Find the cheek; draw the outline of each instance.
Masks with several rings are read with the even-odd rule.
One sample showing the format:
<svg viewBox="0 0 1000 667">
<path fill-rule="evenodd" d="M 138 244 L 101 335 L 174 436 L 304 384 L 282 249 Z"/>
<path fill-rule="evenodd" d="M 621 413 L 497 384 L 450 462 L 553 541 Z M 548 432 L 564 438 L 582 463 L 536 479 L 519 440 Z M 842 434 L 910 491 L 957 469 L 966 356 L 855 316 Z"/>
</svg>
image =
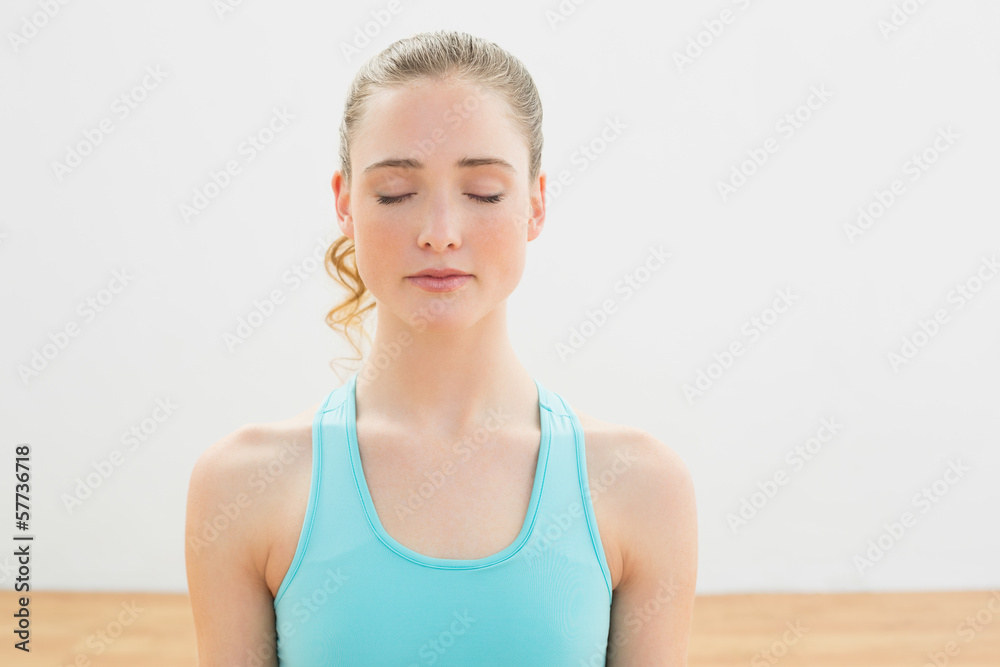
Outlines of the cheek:
<svg viewBox="0 0 1000 667">
<path fill-rule="evenodd" d="M 518 213 L 519 209 L 508 209 L 484 217 L 476 222 L 484 237 L 488 237 L 491 241 L 501 245 L 507 245 L 519 242 L 526 242 L 527 226 L 527 217 Z"/>
<path fill-rule="evenodd" d="M 519 223 L 508 215 L 492 224 L 483 227 L 477 239 L 477 246 L 486 259 L 486 263 L 496 266 L 498 271 L 505 272 L 515 271 L 523 266 L 526 252 L 526 231 L 519 227 Z"/>
<path fill-rule="evenodd" d="M 383 268 L 400 266 L 400 261 L 396 258 L 401 255 L 404 241 L 398 231 L 398 225 L 392 225 L 387 221 L 369 216 L 365 218 L 364 224 L 355 227 L 355 251 L 359 272 L 366 284 L 376 284 L 387 275 Z"/>
<path fill-rule="evenodd" d="M 368 248 L 368 255 L 376 255 L 400 244 L 402 236 L 405 230 L 402 224 L 389 213 L 373 206 L 370 210 L 361 211 L 358 219 L 363 220 L 362 224 L 355 224 L 355 244 Z"/>
</svg>

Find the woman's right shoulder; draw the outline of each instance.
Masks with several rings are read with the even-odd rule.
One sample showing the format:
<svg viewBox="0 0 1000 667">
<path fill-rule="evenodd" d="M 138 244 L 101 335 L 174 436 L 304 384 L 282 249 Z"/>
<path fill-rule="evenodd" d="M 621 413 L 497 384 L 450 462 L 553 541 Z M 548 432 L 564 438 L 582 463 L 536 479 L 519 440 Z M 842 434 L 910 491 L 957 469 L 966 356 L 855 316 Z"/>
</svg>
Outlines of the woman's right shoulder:
<svg viewBox="0 0 1000 667">
<path fill-rule="evenodd" d="M 311 420 L 306 412 L 281 422 L 244 424 L 207 446 L 199 455 L 190 473 L 185 526 L 185 558 L 188 586 L 196 630 L 200 664 L 243 664 L 248 643 L 274 641 L 273 585 L 275 578 L 274 546 L 288 543 L 285 534 L 291 526 L 301 526 L 301 516 L 295 524 L 294 511 L 302 512 L 307 499 L 312 452 Z"/>
<path fill-rule="evenodd" d="M 205 482 L 205 490 L 214 489 L 215 493 L 224 492 L 233 495 L 243 492 L 260 495 L 266 486 L 279 482 L 301 463 L 309 463 L 311 459 L 313 418 L 321 403 L 317 403 L 297 415 L 281 421 L 247 423 L 226 434 L 208 446 L 197 458 L 192 473 L 192 481 Z"/>
<path fill-rule="evenodd" d="M 270 548 L 269 527 L 280 521 L 288 498 L 302 487 L 308 488 L 312 457 L 312 418 L 320 405 L 316 405 L 284 421 L 247 423 L 226 434 L 211 444 L 198 456 L 191 471 L 188 490 L 189 539 L 200 537 L 203 544 L 208 539 L 216 541 L 225 534 L 227 542 L 239 542 L 247 548 L 255 566 L 263 571 Z"/>
</svg>

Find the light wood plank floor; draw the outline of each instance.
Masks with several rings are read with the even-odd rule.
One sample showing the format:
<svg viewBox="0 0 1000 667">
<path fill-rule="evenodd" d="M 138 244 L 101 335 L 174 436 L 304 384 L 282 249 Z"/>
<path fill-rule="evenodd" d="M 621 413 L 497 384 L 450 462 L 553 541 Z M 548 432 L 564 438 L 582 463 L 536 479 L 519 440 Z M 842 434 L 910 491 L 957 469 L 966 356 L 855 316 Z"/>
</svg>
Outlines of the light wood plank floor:
<svg viewBox="0 0 1000 667">
<path fill-rule="evenodd" d="M 1000 592 L 807 595 L 802 594 L 702 596 L 697 597 L 690 649 L 690 667 L 770 667 L 775 664 L 784 667 L 926 667 L 1000 667 Z M 31 657 L 12 648 L 13 613 L 16 609 L 17 593 L 3 592 L 0 599 L 6 639 L 0 651 L 0 665 L 44 665 L 52 667 L 182 667 L 196 664 L 194 631 L 187 595 L 136 593 L 34 593 L 31 598 Z"/>
</svg>

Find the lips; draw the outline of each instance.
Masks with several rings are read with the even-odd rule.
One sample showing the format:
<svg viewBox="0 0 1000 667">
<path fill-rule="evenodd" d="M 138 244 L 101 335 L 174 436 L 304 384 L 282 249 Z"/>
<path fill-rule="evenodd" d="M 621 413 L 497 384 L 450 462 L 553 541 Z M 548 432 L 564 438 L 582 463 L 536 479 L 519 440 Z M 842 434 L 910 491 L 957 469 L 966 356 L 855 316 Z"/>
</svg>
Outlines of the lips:
<svg viewBox="0 0 1000 667">
<path fill-rule="evenodd" d="M 454 276 L 465 276 L 470 275 L 465 272 L 457 269 L 449 268 L 428 269 L 408 277 L 421 277 L 444 278 Z"/>
<path fill-rule="evenodd" d="M 409 282 L 426 291 L 433 292 L 448 292 L 456 290 L 463 286 L 467 282 L 471 280 L 473 276 L 466 274 L 451 274 L 440 277 L 436 277 L 424 275 L 406 277 Z"/>
</svg>

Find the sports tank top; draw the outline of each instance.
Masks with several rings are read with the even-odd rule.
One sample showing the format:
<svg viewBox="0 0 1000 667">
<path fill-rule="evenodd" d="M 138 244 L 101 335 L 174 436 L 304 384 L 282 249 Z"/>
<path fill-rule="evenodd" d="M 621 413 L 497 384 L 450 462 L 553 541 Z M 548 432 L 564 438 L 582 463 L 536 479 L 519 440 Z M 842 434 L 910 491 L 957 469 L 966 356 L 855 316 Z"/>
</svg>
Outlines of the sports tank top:
<svg viewBox="0 0 1000 667">
<path fill-rule="evenodd" d="M 530 501 L 519 535 L 504 550 L 476 560 L 428 557 L 404 546 L 386 533 L 374 508 L 361 464 L 356 433 L 356 371 L 345 384 L 331 391 L 314 417 L 311 483 L 304 520 L 292 562 L 274 598 L 278 661 L 284 667 L 350 666 L 407 667 L 434 665 L 441 667 L 588 667 L 605 665 L 612 597 L 611 581 L 588 487 L 582 426 L 566 401 L 536 381 L 541 429 L 540 447 Z M 469 459 L 472 448 L 455 449 Z"/>
</svg>

